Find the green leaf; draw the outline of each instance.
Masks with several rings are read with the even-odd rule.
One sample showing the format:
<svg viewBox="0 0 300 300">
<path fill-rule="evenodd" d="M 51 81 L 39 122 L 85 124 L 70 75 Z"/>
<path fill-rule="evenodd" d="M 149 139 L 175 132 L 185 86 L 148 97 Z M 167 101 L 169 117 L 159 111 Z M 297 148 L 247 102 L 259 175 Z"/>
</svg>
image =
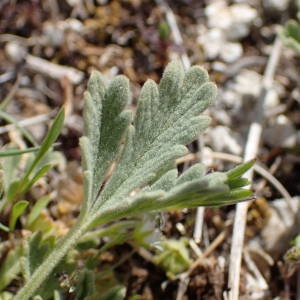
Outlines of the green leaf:
<svg viewBox="0 0 300 300">
<path fill-rule="evenodd" d="M 47 173 L 53 167 L 52 164 L 47 164 L 42 167 L 34 174 L 32 180 L 31 178 L 25 186 L 24 184 L 23 192 L 24 192 L 28 191 L 30 187 L 34 184 Z"/>
<path fill-rule="evenodd" d="M 158 249 L 157 253 L 154 257 L 153 262 L 162 267 L 168 274 L 171 279 L 175 275 L 184 272 L 190 266 L 191 262 L 187 248 L 187 239 L 176 240 L 170 239 L 161 242 Z"/>
<path fill-rule="evenodd" d="M 300 55 L 300 25 L 297 21 L 293 20 L 289 20 L 279 31 L 279 35 L 284 45 L 292 49 L 299 55 Z"/>
<path fill-rule="evenodd" d="M 251 167 L 252 168 L 256 161 L 255 159 L 249 161 L 237 166 L 226 173 L 228 177 L 229 180 L 237 179 L 238 178 L 248 171 Z"/>
<path fill-rule="evenodd" d="M 35 221 L 42 211 L 48 204 L 50 200 L 50 195 L 46 195 L 44 196 L 38 200 L 32 208 L 31 211 L 28 216 L 27 221 L 27 226 L 29 226 Z"/>
<path fill-rule="evenodd" d="M 0 270 L 0 291 L 1 291 L 20 273 L 21 269 L 20 260 L 22 256 L 22 249 L 19 245 L 14 249 L 10 250 L 4 259 L 2 257 L 2 260 Z"/>
<path fill-rule="evenodd" d="M 128 234 L 129 230 L 134 228 L 136 224 L 136 222 L 131 220 L 126 220 L 124 221 L 120 221 L 109 226 L 105 228 L 102 228 L 98 230 L 88 232 L 84 235 L 82 236 L 78 242 L 77 246 L 80 250 L 85 249 L 87 249 L 95 247 L 99 247 L 100 241 L 100 239 L 104 237 L 108 237 L 112 239 L 117 236 L 118 236 L 119 233 L 123 233 L 126 232 L 128 237 Z"/>
<path fill-rule="evenodd" d="M 123 76 L 119 76 L 114 79 L 108 87 L 105 86 L 100 73 L 94 72 L 89 80 L 88 89 L 85 98 L 85 108 L 84 113 L 85 127 L 84 131 L 87 138 L 81 138 L 81 145 L 83 156 L 83 169 L 89 172 L 85 175 L 86 183 L 89 187 L 86 191 L 86 201 L 90 203 L 95 200 L 100 187 L 104 180 L 109 167 L 117 155 L 121 140 L 131 119 L 131 114 L 123 110 L 128 102 L 130 95 L 128 79 Z"/>
<path fill-rule="evenodd" d="M 144 189 L 144 191 L 151 190 L 151 191 L 160 190 L 168 191 L 169 190 L 176 184 L 177 176 L 178 178 L 178 173 L 177 169 L 171 169 L 164 174 L 160 176 L 160 178 L 155 181 L 152 185 Z"/>
<path fill-rule="evenodd" d="M 61 131 L 63 125 L 64 119 L 64 111 L 62 108 L 58 113 L 55 119 L 42 144 L 33 161 L 31 165 L 27 170 L 23 177 L 23 181 L 26 183 L 31 173 L 43 157 L 47 152 L 53 145 Z"/>
<path fill-rule="evenodd" d="M 6 199 L 5 204 L 14 200 L 15 196 L 20 190 L 20 180 L 14 180 L 16 181 L 12 181 L 9 186 L 6 194 Z"/>
<path fill-rule="evenodd" d="M 165 21 L 163 21 L 159 23 L 159 33 L 160 39 L 165 40 L 167 40 L 170 34 L 170 28 L 167 22 Z"/>
<path fill-rule="evenodd" d="M 11 116 L 2 110 L 0 108 L 0 117 L 4 119 L 6 121 L 15 125 L 15 126 L 22 134 L 32 145 L 36 146 L 36 143 L 33 137 L 30 132 L 26 130 L 26 129 L 19 125 L 17 120 L 16 120 Z"/>
<path fill-rule="evenodd" d="M 113 287 L 107 292 L 107 293 L 103 295 L 99 298 L 96 299 L 105 300 L 121 300 L 125 299 L 126 293 L 126 287 L 121 285 L 117 285 Z"/>
<path fill-rule="evenodd" d="M 13 201 L 29 189 L 31 185 L 49 170 L 50 166 L 43 166 L 45 165 L 40 166 L 41 169 L 34 175 L 32 175 L 37 167 L 41 164 L 42 160 L 49 154 L 49 149 L 52 147 L 60 132 L 63 124 L 64 118 L 64 111 L 62 108 L 58 113 L 54 121 L 43 142 L 33 159 L 27 167 L 26 170 L 21 179 L 18 180 L 13 183 L 9 184 L 8 188 L 9 190 L 6 197 L 8 202 Z M 15 186 L 12 189 L 12 184 Z M 10 167 L 7 169 L 11 169 L 11 165 Z M 11 175 L 14 173 L 11 171 Z M 15 157 L 9 158 L 11 159 Z"/>
<path fill-rule="evenodd" d="M 198 135 L 202 131 L 207 127 L 210 119 L 206 116 L 198 116 L 211 102 L 216 95 L 216 90 L 215 85 L 209 82 L 207 74 L 204 70 L 198 67 L 194 67 L 185 74 L 181 65 L 177 62 L 173 62 L 168 66 L 158 87 L 152 80 L 147 81 L 142 89 L 133 126 L 131 126 L 127 132 L 126 141 L 121 155 L 115 170 L 97 200 L 96 210 L 109 199 L 110 202 L 114 202 L 115 198 L 124 197 L 138 187 L 149 184 L 165 167 L 165 166 L 179 157 L 187 153 L 187 150 L 184 145 L 194 140 Z"/>
<path fill-rule="evenodd" d="M 3 170 L 4 189 L 6 193 L 7 193 L 12 183 L 12 182 L 16 181 L 17 173 L 18 169 L 18 165 L 20 161 L 20 156 L 9 156 L 2 160 L 1 159 Z M 19 150 L 13 147 L 10 147 L 5 150 L 6 151 L 16 151 Z"/>
<path fill-rule="evenodd" d="M 120 120 L 129 97 L 128 82 L 122 77 L 117 77 L 107 88 L 104 84 L 99 73 L 94 73 L 91 77 L 86 97 L 84 118 L 85 124 L 85 135 L 81 140 L 81 144 L 83 155 L 85 198 L 85 209 L 94 217 L 90 219 L 92 226 L 124 216 L 161 209 L 179 208 L 199 205 L 214 206 L 236 203 L 242 195 L 251 195 L 250 191 L 241 190 L 249 181 L 239 178 L 253 165 L 254 161 L 243 164 L 226 173 L 216 173 L 205 175 L 205 167 L 198 163 L 178 177 L 174 160 L 188 152 L 185 146 L 196 138 L 209 125 L 209 118 L 201 114 L 216 96 L 216 86 L 210 82 L 206 71 L 199 67 L 193 67 L 185 73 L 181 64 L 177 62 L 171 62 L 168 66 L 159 85 L 149 79 L 142 88 L 133 124 L 129 125 L 129 118 L 124 122 Z M 125 142 L 121 145 L 122 137 L 126 129 Z M 109 169 L 111 173 L 111 177 L 106 177 Z"/>
<path fill-rule="evenodd" d="M 23 249 L 24 254 L 23 273 L 26 283 L 30 284 L 32 276 L 48 255 L 52 251 L 55 244 L 55 240 L 54 237 L 49 238 L 45 239 L 44 234 L 41 232 L 37 231 L 25 241 L 24 250 Z M 55 290 L 61 291 L 61 286 L 62 282 L 59 275 L 62 274 L 66 274 L 68 279 L 70 274 L 74 271 L 74 263 L 68 263 L 67 258 L 57 266 L 53 271 L 51 275 L 48 280 L 43 282 L 43 283 L 35 294 L 38 295 L 44 299 L 52 299 Z"/>
<path fill-rule="evenodd" d="M 14 150 L 10 150 L 2 151 L 0 153 L 0 157 L 4 157 L 15 156 L 27 153 L 35 152 L 39 150 L 41 148 L 38 146 L 34 147 L 27 148 L 23 150 L 18 149 Z"/>
<path fill-rule="evenodd" d="M 16 227 L 15 226 L 17 220 L 25 210 L 29 204 L 29 202 L 24 200 L 21 200 L 19 201 L 13 205 L 13 206 L 9 222 L 9 226 L 10 230 L 12 230 Z"/>
<path fill-rule="evenodd" d="M 35 232 L 29 239 L 27 247 L 27 267 L 28 269 L 27 271 L 30 276 L 41 263 L 51 248 L 51 242 L 47 241 L 43 241 L 43 236 L 41 232 Z"/>
<path fill-rule="evenodd" d="M 199 179 L 205 176 L 206 172 L 206 169 L 204 165 L 199 163 L 192 166 L 187 170 L 178 178 L 177 183 L 178 184 L 180 184 L 191 181 L 197 178 Z"/>
<path fill-rule="evenodd" d="M 89 270 L 86 269 L 80 274 L 79 279 L 76 285 L 76 293 L 75 300 L 87 299 L 87 297 L 92 295 L 95 291 L 95 280 L 93 272 Z"/>
<path fill-rule="evenodd" d="M 5 292 L 0 293 L 0 299 L 3 300 L 13 300 L 14 294 L 13 294 L 9 292 L 3 291 Z"/>
<path fill-rule="evenodd" d="M 245 181 L 239 180 L 241 176 L 252 164 L 244 165 L 230 173 L 214 173 L 206 175 L 200 164 L 178 177 L 175 165 L 175 159 L 189 152 L 185 145 L 193 141 L 209 124 L 209 117 L 202 114 L 216 96 L 217 90 L 215 85 L 209 81 L 207 72 L 196 66 L 185 73 L 181 64 L 173 61 L 167 67 L 159 85 L 150 80 L 146 82 L 141 91 L 136 113 L 132 123 L 130 115 L 125 109 L 130 94 L 128 80 L 122 76 L 115 78 L 107 88 L 99 73 L 94 73 L 89 83 L 84 108 L 84 136 L 80 142 L 82 151 L 84 176 L 84 203 L 78 222 L 60 242 L 32 275 L 30 280 L 16 295 L 16 300 L 29 299 L 53 271 L 56 266 L 87 230 L 98 224 L 102 224 L 135 214 L 158 210 L 198 206 L 215 206 L 232 204 L 252 196 L 252 191 L 240 188 Z M 30 172 L 35 168 L 36 162 Z M 27 179 L 31 177 L 27 174 Z"/>
<path fill-rule="evenodd" d="M 233 179 L 228 181 L 228 186 L 229 184 L 230 189 L 234 189 L 246 186 L 250 184 L 249 180 L 245 178 L 235 178 L 237 179 Z"/>
<path fill-rule="evenodd" d="M 1 223 L 0 224 L 0 230 L 7 232 L 11 231 L 10 230 L 10 228 Z"/>
</svg>

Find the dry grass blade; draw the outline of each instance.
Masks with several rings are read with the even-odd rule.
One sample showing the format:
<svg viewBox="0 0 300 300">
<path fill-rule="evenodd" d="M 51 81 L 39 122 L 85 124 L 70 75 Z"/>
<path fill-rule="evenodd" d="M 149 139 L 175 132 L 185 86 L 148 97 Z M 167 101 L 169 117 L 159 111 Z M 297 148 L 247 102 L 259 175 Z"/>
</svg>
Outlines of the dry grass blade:
<svg viewBox="0 0 300 300">
<path fill-rule="evenodd" d="M 276 39 L 266 69 L 264 76 L 260 99 L 259 99 L 256 116 L 257 118 L 251 125 L 245 151 L 244 160 L 246 161 L 257 156 L 262 133 L 263 107 L 264 102 L 269 90 L 272 85 L 274 74 L 279 60 L 281 48 L 281 43 L 279 39 Z M 244 202 L 237 205 L 236 215 L 234 225 L 233 236 L 230 259 L 229 272 L 229 279 L 228 284 L 229 292 L 228 296 L 229 300 L 238 300 L 239 296 L 239 290 L 241 266 L 241 262 L 243 249 L 247 212 L 250 202 Z M 247 178 L 251 180 L 254 171 L 251 171 L 246 174 Z"/>
</svg>

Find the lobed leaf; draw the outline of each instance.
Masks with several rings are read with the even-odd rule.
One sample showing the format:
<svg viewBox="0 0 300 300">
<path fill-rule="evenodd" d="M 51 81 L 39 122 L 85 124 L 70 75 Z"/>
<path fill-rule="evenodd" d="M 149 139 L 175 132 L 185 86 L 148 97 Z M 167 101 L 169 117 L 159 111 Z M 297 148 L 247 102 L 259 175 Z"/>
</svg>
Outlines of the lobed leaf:
<svg viewBox="0 0 300 300">
<path fill-rule="evenodd" d="M 175 159 L 189 152 L 185 145 L 193 141 L 209 124 L 209 118 L 201 114 L 208 106 L 216 96 L 217 91 L 215 85 L 209 81 L 207 72 L 201 68 L 196 66 L 185 73 L 181 64 L 177 62 L 172 62 L 167 66 L 159 85 L 150 79 L 145 83 L 141 91 L 135 116 L 131 126 L 129 114 L 124 110 L 129 98 L 128 80 L 119 75 L 107 88 L 104 84 L 99 73 L 94 73 L 91 77 L 86 97 L 84 119 L 86 124 L 85 135 L 81 140 L 81 146 L 83 154 L 83 160 L 85 187 L 85 213 L 92 213 L 90 218 L 91 226 L 128 215 L 163 209 L 178 208 L 201 205 L 206 206 L 215 206 L 234 203 L 241 200 L 243 196 L 249 197 L 252 193 L 248 190 L 241 189 L 249 182 L 240 177 L 253 165 L 252 161 L 238 167 L 227 173 L 215 173 L 206 175 L 204 166 L 200 164 L 195 165 L 179 176 L 175 164 Z"/>
<path fill-rule="evenodd" d="M 99 191 L 100 186 L 104 182 L 106 173 L 112 162 L 115 158 L 119 150 L 120 142 L 130 121 L 131 117 L 129 112 L 123 111 L 130 97 L 129 83 L 127 78 L 123 76 L 119 76 L 114 79 L 108 87 L 106 87 L 99 72 L 94 72 L 92 75 L 88 85 L 88 91 L 85 98 L 85 108 L 84 112 L 85 128 L 85 135 L 80 142 L 83 155 L 83 164 L 85 172 L 85 184 L 89 187 L 85 189 L 87 201 L 90 205 L 94 201 Z"/>
<path fill-rule="evenodd" d="M 115 170 L 97 201 L 97 209 L 109 199 L 113 202 L 115 198 L 126 196 L 135 189 L 152 182 L 163 169 L 177 158 L 187 153 L 187 150 L 184 145 L 194 140 L 198 135 L 202 131 L 208 126 L 209 120 L 208 116 L 198 116 L 211 102 L 216 95 L 216 88 L 214 84 L 208 82 L 207 72 L 199 67 L 194 67 L 185 74 L 181 65 L 177 62 L 172 62 L 167 68 L 158 87 L 152 80 L 147 81 L 142 89 L 133 126 L 128 129 L 125 145 Z"/>
</svg>

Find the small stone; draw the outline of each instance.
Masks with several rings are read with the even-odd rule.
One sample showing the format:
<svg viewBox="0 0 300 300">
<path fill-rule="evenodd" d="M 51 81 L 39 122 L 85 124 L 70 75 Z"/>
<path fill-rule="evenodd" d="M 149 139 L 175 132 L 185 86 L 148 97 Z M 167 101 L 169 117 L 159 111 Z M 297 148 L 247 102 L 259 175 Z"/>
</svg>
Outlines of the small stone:
<svg viewBox="0 0 300 300">
<path fill-rule="evenodd" d="M 211 60 L 215 59 L 219 56 L 223 61 L 227 63 L 231 63 L 235 61 L 240 58 L 243 52 L 242 46 L 238 43 L 233 43 L 229 42 L 225 39 L 224 32 L 220 28 L 216 28 L 208 29 L 202 27 L 199 31 L 199 36 L 197 41 L 202 47 L 204 51 L 206 58 Z"/>
<path fill-rule="evenodd" d="M 81 33 L 84 27 L 82 23 L 78 20 L 73 18 L 71 18 L 61 21 L 54 22 L 48 21 L 44 23 L 43 28 L 44 37 L 45 37 L 47 42 L 54 46 L 58 46 L 62 44 L 65 38 L 65 35 L 66 31 L 72 31 L 76 32 Z"/>
<path fill-rule="evenodd" d="M 232 125 L 232 119 L 228 112 L 226 110 L 222 109 L 211 110 L 211 115 L 212 115 L 214 120 L 216 121 L 220 124 L 227 126 L 227 127 Z"/>
<path fill-rule="evenodd" d="M 74 7 L 80 4 L 80 0 L 67 0 L 66 2 L 72 7 Z"/>
<path fill-rule="evenodd" d="M 280 103 L 280 101 L 278 93 L 276 89 L 272 88 L 271 88 L 266 95 L 264 105 L 265 110 L 277 108 Z"/>
<path fill-rule="evenodd" d="M 228 6 L 225 1 L 221 0 L 222 1 L 217 1 L 210 4 L 206 7 L 205 12 L 208 19 L 208 26 L 211 28 L 217 28 L 222 29 L 227 38 L 234 41 L 238 40 L 245 37 L 249 34 L 251 26 L 258 15 L 256 10 L 247 4 L 239 3 L 241 4 L 235 4 Z"/>
<path fill-rule="evenodd" d="M 269 146 L 274 147 L 278 147 L 291 148 L 295 147 L 297 140 L 297 131 L 292 122 L 284 115 L 280 115 L 272 122 L 270 122 L 269 126 L 265 131 L 265 135 L 264 133 L 265 138 L 264 140 Z"/>
<path fill-rule="evenodd" d="M 207 59 L 214 59 L 218 56 L 221 49 L 226 41 L 224 39 L 224 35 L 221 29 L 217 28 L 212 28 L 214 29 L 206 30 L 205 32 L 204 28 L 199 34 L 198 43 L 200 43 L 204 51 L 205 55 Z"/>
<path fill-rule="evenodd" d="M 282 12 L 286 11 L 289 5 L 290 1 L 291 0 L 263 0 L 263 5 L 266 10 L 273 11 Z"/>
<path fill-rule="evenodd" d="M 227 64 L 224 63 L 219 61 L 215 61 L 211 63 L 211 67 L 213 71 L 222 73 L 226 73 L 226 72 L 228 68 Z"/>
<path fill-rule="evenodd" d="M 7 55 L 13 62 L 18 63 L 22 62 L 22 60 L 26 57 L 27 53 L 27 49 L 16 42 L 8 42 L 5 46 L 5 51 Z"/>
<path fill-rule="evenodd" d="M 228 63 L 232 63 L 234 62 L 242 56 L 243 52 L 243 50 L 241 44 L 237 43 L 226 43 L 220 50 L 220 57 L 224 62 Z"/>
<path fill-rule="evenodd" d="M 222 152 L 228 152 L 233 154 L 240 155 L 242 152 L 242 148 L 237 141 L 236 137 L 235 139 L 235 135 L 228 127 L 222 126 L 217 126 L 209 130 L 209 136 L 211 140 L 211 143 L 212 147 L 215 151 Z"/>
<path fill-rule="evenodd" d="M 225 90 L 224 91 L 220 100 L 221 100 L 223 104 L 225 104 L 227 108 L 233 109 L 234 111 L 238 111 L 241 109 L 242 103 L 242 98 L 240 94 L 239 94 L 234 90 L 230 88 L 229 88 Z"/>
<path fill-rule="evenodd" d="M 251 25 L 257 17 L 257 11 L 246 4 L 235 4 L 231 6 L 230 7 L 232 22 L 230 28 L 228 28 L 227 32 L 227 36 L 231 39 L 233 40 L 237 40 L 245 37 L 249 34 Z"/>
<path fill-rule="evenodd" d="M 43 26 L 43 34 L 46 39 L 47 43 L 54 46 L 58 46 L 62 44 L 64 40 L 64 29 L 56 23 L 48 21 L 49 22 L 45 22 Z"/>
<path fill-rule="evenodd" d="M 236 80 L 234 86 L 234 90 L 240 94 L 245 95 L 250 95 L 256 97 L 260 94 L 261 86 L 262 76 L 258 73 L 254 71 L 245 69 L 240 72 L 240 73 L 236 78 Z"/>
<path fill-rule="evenodd" d="M 226 2 L 221 0 L 222 1 L 217 1 L 210 4 L 205 8 L 205 14 L 208 20 L 208 26 L 211 28 L 219 28 L 224 29 L 229 28 L 232 22 L 230 12 Z"/>
<path fill-rule="evenodd" d="M 280 255 L 290 246 L 290 242 L 294 236 L 298 233 L 299 219 L 299 197 L 293 197 L 290 203 L 295 212 L 292 211 L 286 199 L 277 199 L 271 202 L 271 206 L 270 210 L 271 216 L 268 220 L 267 224 L 264 227 L 261 234 L 263 242 L 265 249 L 271 253 L 272 257 L 276 259 Z"/>
<path fill-rule="evenodd" d="M 66 31 L 66 29 L 68 29 L 72 30 L 76 32 L 81 33 L 83 31 L 84 27 L 83 23 L 78 20 L 74 18 L 70 18 L 66 20 L 60 22 L 64 25 L 62 25 Z"/>
</svg>

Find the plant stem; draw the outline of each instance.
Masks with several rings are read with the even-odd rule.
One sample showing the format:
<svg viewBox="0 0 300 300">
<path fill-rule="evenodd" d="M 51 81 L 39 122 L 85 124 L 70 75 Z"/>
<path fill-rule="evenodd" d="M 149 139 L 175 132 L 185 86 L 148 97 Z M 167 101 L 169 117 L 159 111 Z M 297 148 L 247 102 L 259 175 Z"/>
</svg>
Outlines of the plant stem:
<svg viewBox="0 0 300 300">
<path fill-rule="evenodd" d="M 60 240 L 57 245 L 43 262 L 34 272 L 22 289 L 18 293 L 14 298 L 14 300 L 27 300 L 35 294 L 37 290 L 50 274 L 60 261 L 66 254 L 71 247 L 75 245 L 76 241 L 80 238 L 85 231 L 89 222 L 86 222 L 86 217 L 82 216 L 76 225 L 69 231 L 67 235 Z"/>
</svg>

